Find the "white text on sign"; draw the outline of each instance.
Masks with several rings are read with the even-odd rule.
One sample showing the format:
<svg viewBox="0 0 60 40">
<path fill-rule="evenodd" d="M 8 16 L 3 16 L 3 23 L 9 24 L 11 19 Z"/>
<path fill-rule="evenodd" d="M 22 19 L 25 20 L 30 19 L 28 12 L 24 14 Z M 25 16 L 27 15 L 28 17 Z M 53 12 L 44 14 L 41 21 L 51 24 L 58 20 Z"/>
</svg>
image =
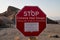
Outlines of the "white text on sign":
<svg viewBox="0 0 60 40">
<path fill-rule="evenodd" d="M 39 23 L 37 22 L 28 22 L 24 23 L 24 31 L 27 32 L 34 32 L 39 31 Z"/>
<path fill-rule="evenodd" d="M 39 12 L 37 11 L 29 10 L 31 11 L 24 11 L 24 16 L 38 16 Z"/>
</svg>

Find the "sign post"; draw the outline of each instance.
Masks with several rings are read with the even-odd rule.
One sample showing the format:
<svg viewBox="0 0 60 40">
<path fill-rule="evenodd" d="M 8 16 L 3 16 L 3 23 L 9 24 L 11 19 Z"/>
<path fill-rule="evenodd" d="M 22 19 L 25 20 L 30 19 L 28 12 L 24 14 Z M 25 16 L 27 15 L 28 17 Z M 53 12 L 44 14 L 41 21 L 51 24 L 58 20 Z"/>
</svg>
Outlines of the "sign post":
<svg viewBox="0 0 60 40">
<path fill-rule="evenodd" d="M 30 36 L 28 40 L 39 40 L 37 38 L 33 36 L 33 38 L 31 35 L 31 38 Z"/>
<path fill-rule="evenodd" d="M 45 14 L 39 7 L 35 6 L 25 6 L 24 8 L 17 13 L 16 18 L 16 26 L 19 31 L 22 32 L 23 35 L 26 36 L 37 36 L 45 29 L 46 25 L 46 15 Z"/>
</svg>

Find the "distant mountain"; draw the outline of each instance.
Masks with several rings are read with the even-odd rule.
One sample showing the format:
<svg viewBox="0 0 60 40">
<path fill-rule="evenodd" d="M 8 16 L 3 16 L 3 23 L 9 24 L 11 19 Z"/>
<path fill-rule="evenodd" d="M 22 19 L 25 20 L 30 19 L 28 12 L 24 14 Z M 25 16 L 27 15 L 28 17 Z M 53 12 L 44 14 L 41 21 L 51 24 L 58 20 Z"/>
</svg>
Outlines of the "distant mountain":
<svg viewBox="0 0 60 40">
<path fill-rule="evenodd" d="M 47 17 L 47 24 L 58 24 L 58 22 Z"/>
<path fill-rule="evenodd" d="M 60 20 L 56 20 L 59 24 L 60 24 Z"/>
<path fill-rule="evenodd" d="M 8 22 L 9 21 L 5 21 L 8 20 L 9 19 L 10 23 L 12 20 L 12 23 L 15 23 L 15 16 L 20 9 L 17 8 L 12 6 L 9 6 L 7 10 L 7 11 L 4 12 L 0 14 L 0 18 L 1 17 L 5 18 L 4 17 L 6 18 L 6 20 L 5 19 L 1 21 L 1 18 L 0 19 L 1 26 L 3 23 L 4 25 L 4 21 Z M 57 24 L 59 23 L 47 17 L 47 24 Z"/>
</svg>

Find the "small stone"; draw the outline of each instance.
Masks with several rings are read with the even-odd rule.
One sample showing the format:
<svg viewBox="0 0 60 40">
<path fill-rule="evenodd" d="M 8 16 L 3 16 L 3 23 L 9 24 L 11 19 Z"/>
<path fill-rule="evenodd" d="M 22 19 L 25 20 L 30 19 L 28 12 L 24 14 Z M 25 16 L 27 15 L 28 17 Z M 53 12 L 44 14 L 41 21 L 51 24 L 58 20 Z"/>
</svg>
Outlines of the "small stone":
<svg viewBox="0 0 60 40">
<path fill-rule="evenodd" d="M 20 40 L 19 36 L 17 36 L 13 39 L 16 40 Z"/>
<path fill-rule="evenodd" d="M 58 35 L 55 35 L 51 37 L 57 38 L 60 38 Z"/>
<path fill-rule="evenodd" d="M 47 35 L 51 38 L 60 38 L 60 36 L 56 35 Z"/>
</svg>

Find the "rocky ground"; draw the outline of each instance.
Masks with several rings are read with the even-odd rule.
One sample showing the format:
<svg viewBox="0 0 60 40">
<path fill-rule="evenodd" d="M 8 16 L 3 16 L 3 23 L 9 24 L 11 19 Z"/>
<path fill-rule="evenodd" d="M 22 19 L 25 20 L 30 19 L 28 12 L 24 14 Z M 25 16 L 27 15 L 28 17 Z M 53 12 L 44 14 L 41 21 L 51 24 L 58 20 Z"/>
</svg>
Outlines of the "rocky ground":
<svg viewBox="0 0 60 40">
<path fill-rule="evenodd" d="M 47 24 L 47 26 L 45 30 L 36 38 L 39 40 L 60 40 L 60 24 Z M 17 38 L 21 40 L 28 40 L 29 38 L 30 37 L 25 37 L 22 33 L 17 30 L 16 27 L 12 27 L 14 28 L 0 28 L 0 40 L 16 40 Z"/>
</svg>

